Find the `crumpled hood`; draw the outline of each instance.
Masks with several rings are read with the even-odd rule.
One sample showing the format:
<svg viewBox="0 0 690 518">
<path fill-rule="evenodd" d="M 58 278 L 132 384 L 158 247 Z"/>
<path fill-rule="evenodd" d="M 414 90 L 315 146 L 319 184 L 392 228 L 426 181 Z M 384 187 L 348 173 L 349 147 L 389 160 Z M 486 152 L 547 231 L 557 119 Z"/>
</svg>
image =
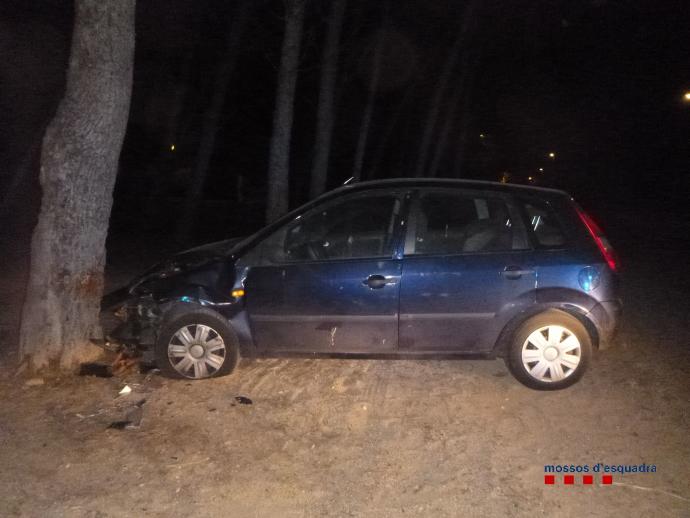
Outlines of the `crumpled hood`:
<svg viewBox="0 0 690 518">
<path fill-rule="evenodd" d="M 149 269 L 131 283 L 130 290 L 148 280 L 156 278 L 161 279 L 174 276 L 230 257 L 236 245 L 240 243 L 244 238 L 240 237 L 211 243 L 180 252 L 160 262 Z"/>
<path fill-rule="evenodd" d="M 241 237 L 210 243 L 180 252 L 172 256 L 168 261 L 173 261 L 180 264 L 184 264 L 193 263 L 210 259 L 221 259 L 229 256 L 233 250 L 234 246 L 245 238 Z"/>
<path fill-rule="evenodd" d="M 107 294 L 101 299 L 101 310 L 112 308 L 120 304 L 136 293 L 137 288 L 148 281 L 164 280 L 202 267 L 209 264 L 230 258 L 234 250 L 245 238 L 240 237 L 216 242 L 204 245 L 180 252 L 160 262 L 132 280 L 128 285 Z"/>
</svg>

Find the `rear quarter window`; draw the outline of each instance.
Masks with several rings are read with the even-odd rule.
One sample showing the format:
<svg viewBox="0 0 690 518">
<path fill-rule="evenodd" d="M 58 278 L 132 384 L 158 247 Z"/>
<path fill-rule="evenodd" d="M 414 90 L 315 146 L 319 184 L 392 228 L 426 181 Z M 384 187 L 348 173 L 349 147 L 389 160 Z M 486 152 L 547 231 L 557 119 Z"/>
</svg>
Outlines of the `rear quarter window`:
<svg viewBox="0 0 690 518">
<path fill-rule="evenodd" d="M 530 201 L 523 204 L 524 211 L 527 219 L 527 228 L 532 235 L 535 241 L 540 247 L 547 248 L 558 248 L 563 247 L 566 243 L 566 235 L 563 229 L 563 226 L 554 208 L 545 202 Z"/>
</svg>

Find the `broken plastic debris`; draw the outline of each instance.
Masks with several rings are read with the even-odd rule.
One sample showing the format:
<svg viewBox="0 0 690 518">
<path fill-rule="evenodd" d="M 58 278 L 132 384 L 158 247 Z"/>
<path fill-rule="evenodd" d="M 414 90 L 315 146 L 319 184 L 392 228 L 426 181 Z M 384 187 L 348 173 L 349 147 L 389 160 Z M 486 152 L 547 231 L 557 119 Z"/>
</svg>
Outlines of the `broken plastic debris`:
<svg viewBox="0 0 690 518">
<path fill-rule="evenodd" d="M 130 394 L 132 391 L 131 387 L 129 385 L 125 385 L 119 392 L 119 395 L 122 396 Z"/>
<path fill-rule="evenodd" d="M 84 419 L 98 416 L 104 412 L 105 411 L 104 409 L 100 409 L 94 413 L 86 414 L 78 413 L 74 414 L 80 419 Z"/>
<path fill-rule="evenodd" d="M 27 387 L 44 385 L 45 383 L 44 379 L 42 378 L 32 378 L 27 380 L 24 384 Z"/>
<path fill-rule="evenodd" d="M 129 423 L 125 428 L 130 429 L 135 429 L 140 427 L 141 422 L 143 415 L 143 410 L 140 406 L 136 406 L 127 413 L 126 418 Z"/>
<path fill-rule="evenodd" d="M 235 399 L 239 404 L 246 405 L 251 405 L 254 403 L 253 402 L 250 398 L 243 396 L 236 396 Z"/>
<path fill-rule="evenodd" d="M 147 399 L 143 399 L 135 404 L 127 413 L 124 420 L 112 422 L 107 428 L 110 429 L 116 429 L 120 430 L 127 429 L 139 429 L 143 415 L 143 406 Z"/>
</svg>

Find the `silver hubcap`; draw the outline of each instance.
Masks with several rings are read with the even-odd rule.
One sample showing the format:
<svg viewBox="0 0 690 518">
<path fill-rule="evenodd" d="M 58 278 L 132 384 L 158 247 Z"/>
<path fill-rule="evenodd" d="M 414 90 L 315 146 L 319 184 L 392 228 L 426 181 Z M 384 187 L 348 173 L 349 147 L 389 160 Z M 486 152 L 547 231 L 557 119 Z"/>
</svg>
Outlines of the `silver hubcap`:
<svg viewBox="0 0 690 518">
<path fill-rule="evenodd" d="M 549 325 L 533 331 L 524 342 L 521 355 L 523 364 L 528 373 L 534 378 L 543 382 L 555 382 L 565 379 L 577 370 L 581 357 L 581 346 L 579 341 L 573 333 L 564 327 L 556 325 Z"/>
<path fill-rule="evenodd" d="M 211 376 L 221 368 L 225 360 L 226 348 L 223 340 L 219 333 L 210 327 L 202 324 L 191 324 L 183 327 L 173 334 L 168 346 L 168 355 L 171 365 L 182 375 L 188 378 L 199 379 Z"/>
</svg>

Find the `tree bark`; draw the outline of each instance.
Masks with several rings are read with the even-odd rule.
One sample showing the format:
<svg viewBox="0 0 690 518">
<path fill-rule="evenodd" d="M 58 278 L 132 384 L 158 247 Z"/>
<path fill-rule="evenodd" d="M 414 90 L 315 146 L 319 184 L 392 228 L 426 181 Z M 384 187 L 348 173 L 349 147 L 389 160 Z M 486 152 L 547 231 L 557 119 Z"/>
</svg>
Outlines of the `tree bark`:
<svg viewBox="0 0 690 518">
<path fill-rule="evenodd" d="M 98 329 L 98 316 L 103 286 L 103 271 L 105 259 L 105 242 L 119 157 L 126 127 L 131 93 L 134 52 L 134 30 L 135 0 L 75 0 L 75 19 L 65 95 L 46 131 L 42 144 L 40 178 L 42 199 L 38 222 L 32 237 L 30 274 L 20 329 L 20 358 L 34 370 L 48 367 L 69 368 L 96 349 L 88 341 Z"/>
<path fill-rule="evenodd" d="M 346 0 L 334 0 L 331 6 L 328 23 L 327 35 L 321 59 L 322 66 L 321 71 L 317 115 L 316 133 L 310 187 L 310 195 L 313 199 L 323 193 L 326 187 L 334 119 L 334 107 L 335 85 L 338 67 L 338 57 L 339 45 L 346 4 Z"/>
<path fill-rule="evenodd" d="M 298 71 L 302 33 L 306 0 L 285 0 L 285 29 L 282 46 L 280 67 L 277 84 L 273 123 L 273 129 L 270 143 L 268 181 L 268 191 L 266 211 L 266 222 L 272 222 L 288 210 L 289 193 L 289 171 L 291 136 L 294 111 L 294 101 Z"/>
<path fill-rule="evenodd" d="M 211 100 L 204 114 L 200 144 L 190 186 L 185 198 L 185 202 L 177 230 L 177 241 L 182 244 L 188 243 L 194 226 L 198 209 L 202 201 L 209 166 L 215 147 L 216 138 L 229 83 L 236 65 L 240 41 L 244 32 L 251 4 L 251 0 L 240 0 L 233 17 L 229 24 L 226 34 L 225 52 L 217 71 Z"/>
<path fill-rule="evenodd" d="M 429 108 L 425 122 L 414 172 L 414 177 L 419 177 L 424 176 L 429 158 L 430 149 L 434 133 L 438 120 L 443 101 L 450 79 L 462 52 L 468 30 L 474 13 L 476 0 L 469 0 L 463 14 L 461 29 L 447 57 L 433 96 Z"/>
</svg>

